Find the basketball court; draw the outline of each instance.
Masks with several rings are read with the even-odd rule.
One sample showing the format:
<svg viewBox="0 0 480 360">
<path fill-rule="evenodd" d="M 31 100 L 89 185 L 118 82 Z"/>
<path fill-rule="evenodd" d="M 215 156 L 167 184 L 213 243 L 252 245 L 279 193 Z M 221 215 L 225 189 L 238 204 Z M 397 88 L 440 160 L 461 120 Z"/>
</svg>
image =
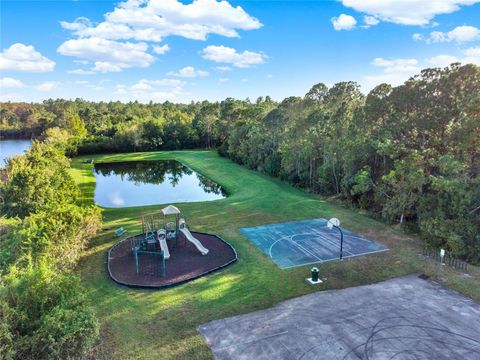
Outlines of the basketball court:
<svg viewBox="0 0 480 360">
<path fill-rule="evenodd" d="M 282 269 L 340 259 L 341 234 L 338 228 L 328 228 L 325 218 L 266 225 L 240 229 L 241 233 L 273 260 Z M 387 251 L 386 247 L 362 236 L 341 228 L 343 235 L 343 258 L 347 258 L 357 256 Z"/>
</svg>

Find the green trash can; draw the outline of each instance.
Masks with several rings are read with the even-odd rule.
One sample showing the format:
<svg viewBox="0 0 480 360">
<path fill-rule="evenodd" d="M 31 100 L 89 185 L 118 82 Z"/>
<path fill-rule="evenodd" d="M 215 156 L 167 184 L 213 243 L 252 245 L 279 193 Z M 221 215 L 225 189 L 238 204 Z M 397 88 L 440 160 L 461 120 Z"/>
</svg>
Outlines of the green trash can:
<svg viewBox="0 0 480 360">
<path fill-rule="evenodd" d="M 311 278 L 312 282 L 318 282 L 319 278 L 319 269 L 315 267 L 314 266 L 311 270 Z"/>
</svg>

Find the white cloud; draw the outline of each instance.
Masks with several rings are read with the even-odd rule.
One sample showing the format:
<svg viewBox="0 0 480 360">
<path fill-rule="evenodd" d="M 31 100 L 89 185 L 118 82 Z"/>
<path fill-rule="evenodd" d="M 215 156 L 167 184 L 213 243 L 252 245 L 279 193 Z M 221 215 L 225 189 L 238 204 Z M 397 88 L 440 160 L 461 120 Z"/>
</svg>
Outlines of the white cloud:
<svg viewBox="0 0 480 360">
<path fill-rule="evenodd" d="M 242 78 L 240 81 L 244 83 L 248 82 L 250 81 L 246 78 Z"/>
<path fill-rule="evenodd" d="M 480 47 L 472 47 L 464 51 L 464 54 L 471 57 L 480 57 Z"/>
<path fill-rule="evenodd" d="M 176 100 L 183 92 L 184 81 L 177 79 L 165 79 L 153 80 L 143 79 L 131 85 L 117 84 L 114 92 L 119 95 L 124 95 L 126 99 L 130 100 L 133 99 L 144 102 L 155 101 Z"/>
<path fill-rule="evenodd" d="M 376 58 L 370 63 L 375 67 L 381 69 L 381 73 L 373 75 L 364 76 L 362 84 L 364 88 L 368 90 L 381 83 L 388 83 L 394 85 L 400 85 L 414 75 L 419 73 L 422 68 L 431 67 L 445 67 L 458 62 L 465 64 L 469 62 L 480 66 L 480 46 L 478 47 L 471 47 L 462 51 L 462 56 L 459 57 L 447 54 L 442 54 L 425 59 L 420 62 L 416 59 L 392 59 Z"/>
<path fill-rule="evenodd" d="M 73 60 L 73 64 L 74 63 L 78 65 L 87 65 L 89 62 L 86 60 Z"/>
<path fill-rule="evenodd" d="M 25 86 L 20 80 L 9 77 L 5 77 L 0 79 L 0 88 L 21 88 Z"/>
<path fill-rule="evenodd" d="M 159 80 L 140 80 L 146 82 L 155 86 L 172 87 L 180 87 L 185 85 L 185 81 L 177 79 L 163 79 Z"/>
<path fill-rule="evenodd" d="M 335 30 L 337 31 L 344 30 L 350 30 L 354 29 L 357 22 L 355 18 L 349 15 L 343 14 L 341 14 L 337 17 L 335 17 L 331 18 L 331 21 Z"/>
<path fill-rule="evenodd" d="M 152 55 L 147 53 L 148 45 L 144 43 L 121 42 L 92 37 L 90 38 L 72 39 L 61 44 L 57 50 L 61 54 L 67 56 L 72 56 L 88 60 L 94 62 L 94 67 L 89 70 L 96 72 L 118 72 L 126 68 L 137 67 L 148 67 L 153 63 L 154 59 Z"/>
<path fill-rule="evenodd" d="M 378 25 L 380 21 L 375 17 L 374 16 L 366 15 L 368 16 L 364 16 L 363 20 L 366 25 L 369 26 L 374 26 Z"/>
<path fill-rule="evenodd" d="M 267 77 L 268 78 L 272 78 L 275 77 L 271 74 L 268 74 Z"/>
<path fill-rule="evenodd" d="M 227 72 L 232 71 L 232 68 L 228 66 L 219 66 L 215 67 L 216 70 L 220 72 Z"/>
<path fill-rule="evenodd" d="M 460 43 L 473 41 L 475 40 L 479 40 L 480 38 L 480 29 L 472 26 L 468 26 L 464 25 L 466 26 L 459 26 L 452 30 L 453 31 L 448 32 L 448 38 Z"/>
<path fill-rule="evenodd" d="M 22 102 L 27 101 L 24 96 L 23 94 L 15 93 L 8 93 L 0 92 L 0 102 Z"/>
<path fill-rule="evenodd" d="M 60 82 L 52 81 L 46 81 L 48 82 L 44 82 L 34 87 L 37 89 L 37 90 L 46 92 L 54 90 L 60 87 L 61 85 L 61 83 Z"/>
<path fill-rule="evenodd" d="M 159 42 L 168 36 L 174 35 L 196 40 L 206 40 L 209 34 L 214 34 L 229 37 L 239 37 L 238 30 L 251 30 L 260 28 L 262 25 L 259 20 L 249 15 L 239 6 L 232 6 L 227 0 L 195 0 L 187 5 L 179 0 L 128 0 L 118 4 L 112 11 L 105 14 L 102 22 L 95 24 L 85 17 L 79 17 L 72 22 L 62 21 L 61 26 L 70 31 L 79 38 L 65 41 L 57 50 L 61 54 L 95 62 L 90 71 L 97 72 L 118 72 L 131 67 L 149 67 L 155 59 L 147 52 L 148 48 L 146 41 Z M 169 44 L 152 46 L 153 53 L 163 55 L 170 50 Z M 75 73 L 82 74 L 79 68 Z"/>
<path fill-rule="evenodd" d="M 87 85 L 87 87 L 95 91 L 100 91 L 105 90 L 105 88 L 101 86 L 97 85 L 96 85 L 90 84 L 92 85 Z"/>
<path fill-rule="evenodd" d="M 426 62 L 431 65 L 437 67 L 444 67 L 449 65 L 453 63 L 459 62 L 465 64 L 470 63 L 475 64 L 480 66 L 480 47 L 471 47 L 462 51 L 462 56 L 460 57 L 453 56 L 451 55 L 443 54 L 433 57 L 426 59 Z"/>
<path fill-rule="evenodd" d="M 405 25 L 420 25 L 422 26 L 429 25 L 434 17 L 441 14 L 448 14 L 457 11 L 463 6 L 471 5 L 480 2 L 480 0 L 389 0 L 341 0 L 344 6 L 375 17 L 380 20 Z"/>
<path fill-rule="evenodd" d="M 476 47 L 472 47 L 465 49 L 461 51 L 462 56 L 456 56 L 448 54 L 442 54 L 428 58 L 426 59 L 426 63 L 430 66 L 441 67 L 445 67 L 450 65 L 453 63 L 459 63 L 466 64 L 470 63 L 480 66 L 480 46 Z"/>
<path fill-rule="evenodd" d="M 125 68 L 131 67 L 132 66 L 128 66 L 124 63 L 120 63 L 101 61 L 97 61 L 96 63 L 95 61 L 95 65 L 91 70 L 94 72 L 108 73 L 109 72 L 120 72 Z"/>
<path fill-rule="evenodd" d="M 130 90 L 137 91 L 149 91 L 159 87 L 164 88 L 179 89 L 185 85 L 185 82 L 180 80 L 175 79 L 171 79 L 151 80 L 143 79 L 129 87 Z"/>
<path fill-rule="evenodd" d="M 175 35 L 196 40 L 206 40 L 208 34 L 215 34 L 230 37 L 239 37 L 237 30 L 251 30 L 260 28 L 262 25 L 259 20 L 249 15 L 239 6 L 234 7 L 228 1 L 204 0 L 195 0 L 188 5 L 176 0 L 128 0 L 118 4 L 114 10 L 106 14 L 104 21 L 95 26 L 86 18 L 78 18 L 73 22 L 61 22 L 62 27 L 73 32 L 80 37 L 98 37 L 108 39 L 133 39 L 141 41 L 153 41 L 158 42 L 170 35 Z"/>
<path fill-rule="evenodd" d="M 253 65 L 261 64 L 265 62 L 267 58 L 266 54 L 246 50 L 242 52 L 237 52 L 237 50 L 233 48 L 222 46 L 209 45 L 203 49 L 202 54 L 203 58 L 209 60 L 216 62 L 233 64 L 233 66 L 241 68 L 247 68 Z"/>
<path fill-rule="evenodd" d="M 445 67 L 451 64 L 459 61 L 457 57 L 449 55 L 439 55 L 426 59 L 426 60 L 429 65 L 436 67 Z"/>
<path fill-rule="evenodd" d="M 459 26 L 452 30 L 448 32 L 444 32 L 436 31 L 430 33 L 430 37 L 426 41 L 435 43 L 442 42 L 454 42 L 461 43 L 473 41 L 480 39 L 480 29 L 472 26 L 467 26 Z"/>
<path fill-rule="evenodd" d="M 393 59 L 375 58 L 371 64 L 375 67 L 379 68 L 382 70 L 381 74 L 364 76 L 363 80 L 366 88 L 370 89 L 381 83 L 388 83 L 394 85 L 400 85 L 409 78 L 420 71 L 420 67 L 417 59 Z"/>
<path fill-rule="evenodd" d="M 415 41 L 420 41 L 424 38 L 423 37 L 420 33 L 415 33 L 412 35 L 412 39 Z"/>
<path fill-rule="evenodd" d="M 465 56 L 462 60 L 463 63 L 472 63 L 480 66 L 480 46 L 478 47 L 471 47 L 463 51 L 464 56 Z"/>
<path fill-rule="evenodd" d="M 70 23 L 65 21 L 60 21 L 60 25 L 65 29 L 73 31 L 79 31 L 81 30 L 92 26 L 92 23 L 88 18 L 84 17 L 77 17 L 74 22 Z"/>
<path fill-rule="evenodd" d="M 229 78 L 219 78 L 218 81 L 220 83 L 224 83 L 229 81 Z"/>
<path fill-rule="evenodd" d="M 376 58 L 372 61 L 372 65 L 383 68 L 383 71 L 387 73 L 411 72 L 417 71 L 419 70 L 418 63 L 417 59 L 392 59 Z"/>
<path fill-rule="evenodd" d="M 153 48 L 153 52 L 160 55 L 164 55 L 165 54 L 169 51 L 170 51 L 170 48 L 168 44 L 167 44 L 160 46 L 155 46 L 155 45 L 151 48 Z"/>
<path fill-rule="evenodd" d="M 77 69 L 73 69 L 75 70 L 71 70 L 67 71 L 68 74 L 79 75 L 90 75 L 95 74 L 95 72 L 91 70 Z"/>
<path fill-rule="evenodd" d="M 181 69 L 177 72 L 170 72 L 166 75 L 171 76 L 173 76 L 189 78 L 200 77 L 205 77 L 209 75 L 210 74 L 206 71 L 200 70 L 196 70 L 193 66 L 188 66 Z"/>
<path fill-rule="evenodd" d="M 55 62 L 42 55 L 40 52 L 36 51 L 32 45 L 25 45 L 21 43 L 15 43 L 8 48 L 3 50 L 3 51 L 0 55 L 0 70 L 8 70 L 28 72 L 49 72 L 54 70 Z"/>
<path fill-rule="evenodd" d="M 124 85 L 118 84 L 120 85 L 116 85 L 115 92 L 117 94 L 125 94 L 127 91 L 127 87 Z"/>
<path fill-rule="evenodd" d="M 134 91 L 148 91 L 153 90 L 153 86 L 144 81 L 141 81 L 137 83 L 133 85 L 132 85 L 130 89 Z"/>
</svg>

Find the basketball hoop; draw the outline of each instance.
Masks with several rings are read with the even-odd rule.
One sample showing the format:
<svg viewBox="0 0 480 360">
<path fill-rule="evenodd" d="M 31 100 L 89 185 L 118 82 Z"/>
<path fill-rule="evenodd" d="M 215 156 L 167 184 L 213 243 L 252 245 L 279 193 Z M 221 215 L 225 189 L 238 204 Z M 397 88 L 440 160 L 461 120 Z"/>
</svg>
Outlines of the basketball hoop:
<svg viewBox="0 0 480 360">
<path fill-rule="evenodd" d="M 340 241 L 340 255 L 339 257 L 341 261 L 343 258 L 343 239 L 344 237 L 343 232 L 339 225 L 340 225 L 340 220 L 337 218 L 331 218 L 327 223 L 326 225 L 329 230 L 332 230 L 333 228 L 337 229 L 340 233 L 341 236 Z"/>
<path fill-rule="evenodd" d="M 330 218 L 332 219 L 328 220 L 327 225 L 328 229 L 331 230 L 332 230 L 334 226 L 337 227 L 340 225 L 340 222 L 338 218 Z"/>
</svg>

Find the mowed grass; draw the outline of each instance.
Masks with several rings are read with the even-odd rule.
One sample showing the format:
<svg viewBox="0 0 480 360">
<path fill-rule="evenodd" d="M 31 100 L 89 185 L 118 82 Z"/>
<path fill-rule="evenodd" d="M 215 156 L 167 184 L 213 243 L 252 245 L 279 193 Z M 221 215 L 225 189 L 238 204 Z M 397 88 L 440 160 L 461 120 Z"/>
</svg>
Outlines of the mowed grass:
<svg viewBox="0 0 480 360">
<path fill-rule="evenodd" d="M 153 206 L 103 210 L 104 230 L 89 247 L 78 268 L 102 325 L 100 341 L 93 356 L 102 359 L 211 359 L 211 352 L 197 331 L 197 326 L 208 321 L 270 307 L 283 300 L 317 291 L 367 284 L 415 272 L 428 274 L 441 283 L 480 301 L 480 271 L 470 266 L 470 274 L 463 274 L 447 267 L 440 267 L 420 256 L 421 244 L 417 239 L 407 236 L 399 230 L 372 219 L 356 211 L 349 210 L 297 189 L 281 181 L 247 169 L 208 151 L 179 151 L 88 156 L 97 162 L 174 159 L 211 178 L 223 186 L 230 193 L 227 199 L 209 202 L 176 204 L 181 210 L 192 230 L 216 233 L 232 244 L 239 255 L 239 261 L 226 269 L 178 287 L 160 291 L 130 289 L 112 283 L 106 272 L 106 252 L 116 241 L 112 230 L 122 225 L 131 233 L 139 232 L 141 213 L 157 213 L 163 206 Z M 343 226 L 387 246 L 391 251 L 346 260 L 319 264 L 320 274 L 325 281 L 319 287 L 310 287 L 305 282 L 310 266 L 282 270 L 238 232 L 241 227 L 312 218 L 329 218 L 333 216 L 340 218 Z M 87 157 L 74 158 L 72 173 L 82 190 L 84 204 L 92 203 L 95 183 L 91 165 L 83 162 Z"/>
</svg>

